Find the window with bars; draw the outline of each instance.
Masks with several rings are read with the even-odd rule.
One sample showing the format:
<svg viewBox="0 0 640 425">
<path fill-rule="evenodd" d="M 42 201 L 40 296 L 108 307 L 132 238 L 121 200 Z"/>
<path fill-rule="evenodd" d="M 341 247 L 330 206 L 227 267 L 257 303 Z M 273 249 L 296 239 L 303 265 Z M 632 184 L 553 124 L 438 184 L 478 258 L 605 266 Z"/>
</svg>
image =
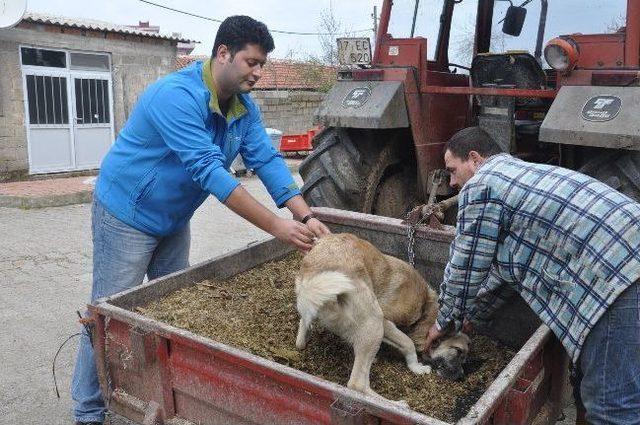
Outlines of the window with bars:
<svg viewBox="0 0 640 425">
<path fill-rule="evenodd" d="M 75 90 L 76 114 L 77 124 L 95 124 L 110 123 L 109 100 L 108 81 L 103 79 L 86 79 L 74 78 Z"/>
<path fill-rule="evenodd" d="M 69 124 L 67 94 L 67 79 L 62 77 L 27 75 L 26 79 L 29 113 L 29 120 L 30 124 Z"/>
</svg>

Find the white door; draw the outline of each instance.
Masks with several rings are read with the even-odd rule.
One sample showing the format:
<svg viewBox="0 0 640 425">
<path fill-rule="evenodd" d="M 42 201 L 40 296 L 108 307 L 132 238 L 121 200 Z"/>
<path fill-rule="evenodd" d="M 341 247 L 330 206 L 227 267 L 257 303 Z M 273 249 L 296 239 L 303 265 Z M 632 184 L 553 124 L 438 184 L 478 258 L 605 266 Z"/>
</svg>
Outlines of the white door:
<svg viewBox="0 0 640 425">
<path fill-rule="evenodd" d="M 98 168 L 102 159 L 109 149 L 113 140 L 112 127 L 111 96 L 111 82 L 109 78 L 93 74 L 83 74 L 71 73 L 73 98 L 73 146 L 75 154 L 75 166 L 77 170 Z"/>
<path fill-rule="evenodd" d="M 23 80 L 24 93 L 26 94 L 27 127 L 30 173 L 39 173 L 74 170 L 75 161 L 72 143 L 72 124 L 70 118 L 70 110 L 69 99 L 71 95 L 69 84 L 68 73 L 49 70 L 25 72 Z"/>
<path fill-rule="evenodd" d="M 25 95 L 25 106 L 29 159 L 29 168 L 31 174 L 52 172 L 82 170 L 99 168 L 101 161 L 113 142 L 113 120 L 111 70 L 109 56 L 101 53 L 73 52 L 20 46 L 23 75 L 23 88 Z"/>
</svg>

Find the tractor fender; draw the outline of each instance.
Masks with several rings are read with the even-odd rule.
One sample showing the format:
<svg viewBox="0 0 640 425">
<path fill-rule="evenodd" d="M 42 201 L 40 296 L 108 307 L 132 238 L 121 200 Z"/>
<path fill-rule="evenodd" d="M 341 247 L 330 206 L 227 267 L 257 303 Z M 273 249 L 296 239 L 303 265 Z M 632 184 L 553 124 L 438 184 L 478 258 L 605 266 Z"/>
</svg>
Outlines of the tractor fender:
<svg viewBox="0 0 640 425">
<path fill-rule="evenodd" d="M 399 81 L 338 81 L 330 91 L 315 113 L 315 121 L 327 127 L 378 129 L 407 128 L 409 123 L 405 100 L 403 84 Z"/>
<path fill-rule="evenodd" d="M 613 149 L 640 150 L 640 92 L 640 87 L 571 86 L 563 86 L 560 90 L 545 118 L 540 129 L 540 140 L 545 142 L 594 147 L 600 147 Z"/>
</svg>

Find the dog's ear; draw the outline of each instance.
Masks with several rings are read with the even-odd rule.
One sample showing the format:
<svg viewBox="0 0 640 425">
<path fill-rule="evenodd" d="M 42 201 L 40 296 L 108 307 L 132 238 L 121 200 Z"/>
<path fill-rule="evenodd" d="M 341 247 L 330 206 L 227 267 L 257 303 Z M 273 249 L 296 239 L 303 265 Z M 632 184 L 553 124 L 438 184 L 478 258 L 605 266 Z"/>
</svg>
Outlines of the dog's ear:
<svg viewBox="0 0 640 425">
<path fill-rule="evenodd" d="M 464 351 L 468 353 L 471 342 L 471 341 L 470 337 L 466 334 L 462 332 L 459 332 L 451 339 L 455 341 L 455 342 L 456 343 L 451 345 L 455 345 Z"/>
</svg>

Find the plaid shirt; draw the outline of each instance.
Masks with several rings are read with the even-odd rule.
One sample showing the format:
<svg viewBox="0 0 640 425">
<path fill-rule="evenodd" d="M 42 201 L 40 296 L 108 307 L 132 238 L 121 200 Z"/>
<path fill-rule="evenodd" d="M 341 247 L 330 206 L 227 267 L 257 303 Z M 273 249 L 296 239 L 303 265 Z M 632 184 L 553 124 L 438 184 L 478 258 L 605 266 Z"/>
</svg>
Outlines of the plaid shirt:
<svg viewBox="0 0 640 425">
<path fill-rule="evenodd" d="M 440 293 L 440 308 L 437 324 L 441 330 L 453 323 L 455 330 L 460 330 L 464 316 L 475 322 L 487 321 L 494 310 L 503 303 L 510 294 L 517 292 L 557 336 L 575 363 L 588 333 L 608 307 L 624 289 L 640 278 L 640 205 L 601 182 L 579 173 L 559 167 L 528 163 L 504 153 L 488 158 L 460 191 L 458 222 Z"/>
</svg>

